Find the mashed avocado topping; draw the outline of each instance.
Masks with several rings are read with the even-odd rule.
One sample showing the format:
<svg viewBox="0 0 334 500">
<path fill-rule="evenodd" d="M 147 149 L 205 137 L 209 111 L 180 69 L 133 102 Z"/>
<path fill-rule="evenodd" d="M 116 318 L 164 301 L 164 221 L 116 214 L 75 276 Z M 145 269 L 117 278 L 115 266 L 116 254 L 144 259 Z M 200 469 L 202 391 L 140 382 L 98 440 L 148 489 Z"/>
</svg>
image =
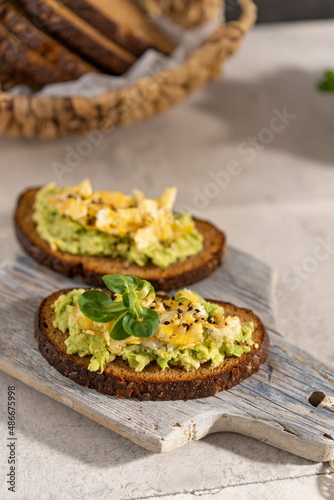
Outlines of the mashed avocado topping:
<svg viewBox="0 0 334 500">
<path fill-rule="evenodd" d="M 140 266 L 144 266 L 149 262 L 162 268 L 200 252 L 203 248 L 203 237 L 196 228 L 190 214 L 186 213 L 180 215 L 174 214 L 172 210 L 176 195 L 176 188 L 167 189 L 162 197 L 154 200 L 148 199 L 138 190 L 134 190 L 132 197 L 118 192 L 93 191 L 88 179 L 75 186 L 59 187 L 51 183 L 38 191 L 35 202 L 33 218 L 40 237 L 48 243 L 53 250 L 83 255 L 121 257 Z"/>
<path fill-rule="evenodd" d="M 86 290 L 77 289 L 58 297 L 53 306 L 55 313 L 54 326 L 69 334 L 65 342 L 68 354 L 77 354 L 82 357 L 91 354 L 89 370 L 103 372 L 105 364 L 111 362 L 118 356 L 129 363 L 130 366 L 140 373 L 150 362 L 157 362 L 161 369 L 165 370 L 169 366 L 179 366 L 187 370 L 198 369 L 202 363 L 211 362 L 211 369 L 219 366 L 227 356 L 239 356 L 249 351 L 254 344 L 252 337 L 254 330 L 253 323 L 243 324 L 238 317 L 225 316 L 224 310 L 221 306 L 207 302 L 197 294 L 189 290 L 181 290 L 171 298 L 161 298 L 152 291 L 142 301 L 142 305 L 157 312 L 159 316 L 159 327 L 154 335 L 148 338 L 129 336 L 121 341 L 110 337 L 110 331 L 118 318 L 106 323 L 94 322 L 83 314 L 78 304 L 79 298 Z M 112 293 L 112 302 L 121 302 L 122 295 Z"/>
</svg>

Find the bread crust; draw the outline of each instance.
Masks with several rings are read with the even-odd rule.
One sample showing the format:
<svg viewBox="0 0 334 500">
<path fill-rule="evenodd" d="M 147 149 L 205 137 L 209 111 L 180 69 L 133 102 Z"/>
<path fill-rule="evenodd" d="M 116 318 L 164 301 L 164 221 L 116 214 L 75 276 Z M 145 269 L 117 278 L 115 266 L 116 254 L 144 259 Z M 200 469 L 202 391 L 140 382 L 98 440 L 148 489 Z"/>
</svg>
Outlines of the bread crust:
<svg viewBox="0 0 334 500">
<path fill-rule="evenodd" d="M 2 55 L 2 59 L 16 72 L 18 84 L 20 80 L 25 83 L 27 82 L 32 89 L 37 90 L 47 84 L 69 80 L 69 77 L 65 75 L 53 64 L 45 59 L 37 53 L 31 50 L 14 35 L 10 33 L 4 26 L 0 24 L 0 50 Z"/>
<path fill-rule="evenodd" d="M 171 53 L 175 47 L 172 42 L 155 28 L 154 25 L 146 21 L 144 14 L 133 4 L 127 0 L 114 0 L 109 7 L 110 11 L 110 17 L 106 17 L 101 10 L 97 8 L 88 0 L 62 0 L 60 1 L 68 7 L 79 16 L 88 22 L 109 38 L 130 52 L 139 57 L 149 48 L 153 48 L 167 55 Z M 118 19 L 116 9 L 122 10 L 127 13 L 128 19 L 127 23 Z M 133 21 L 139 25 L 137 30 L 137 26 L 132 24 Z"/>
<path fill-rule="evenodd" d="M 248 310 L 239 308 L 231 304 L 216 301 L 212 301 L 224 307 L 227 315 L 238 315 L 242 321 L 253 321 L 255 328 L 253 339 L 258 345 L 257 349 L 253 346 L 251 352 L 243 354 L 240 358 L 234 357 L 227 357 L 221 365 L 214 369 L 210 369 L 210 362 L 204 364 L 198 369 L 187 372 L 180 367 L 169 367 L 163 372 L 156 363 L 151 363 L 141 372 L 137 372 L 129 366 L 127 362 L 119 358 L 105 365 L 103 374 L 88 371 L 90 356 L 81 357 L 67 354 L 64 342 L 69 335 L 52 326 L 55 314 L 50 307 L 59 296 L 70 291 L 69 289 L 56 292 L 44 300 L 37 312 L 35 326 L 35 336 L 40 351 L 47 361 L 63 375 L 83 386 L 97 390 L 98 392 L 123 398 L 134 398 L 144 401 L 184 400 L 212 396 L 217 392 L 229 389 L 258 371 L 261 364 L 265 362 L 269 351 L 269 337 L 260 319 Z"/>
<path fill-rule="evenodd" d="M 13 34 L 30 49 L 34 51 L 52 63 L 56 65 L 59 70 L 71 79 L 76 79 L 89 72 L 96 72 L 97 70 L 61 45 L 32 24 L 18 5 L 14 5 L 6 0 L 0 0 L 0 19 L 3 25 L 9 32 Z"/>
<path fill-rule="evenodd" d="M 72 22 L 63 15 L 61 9 L 67 9 L 64 5 L 58 4 L 58 9 L 52 0 L 24 0 L 24 6 L 27 11 L 33 18 L 44 26 L 51 33 L 79 53 L 80 55 L 105 72 L 113 74 L 121 75 L 135 62 L 136 58 L 131 54 L 118 46 L 111 41 L 102 36 L 108 43 L 108 49 L 104 42 L 100 43 L 102 35 L 100 36 L 99 32 L 90 27 L 97 34 L 91 37 L 91 33 L 84 29 L 82 20 L 68 10 L 72 17 L 72 21 L 76 20 L 81 21 L 82 26 L 77 23 Z"/>
<path fill-rule="evenodd" d="M 21 84 L 24 80 L 24 75 L 11 66 L 6 59 L 6 47 L 0 41 L 0 79 L 1 87 L 2 91 L 6 91 L 10 89 L 16 85 Z M 35 85 L 34 81 L 32 85 Z"/>
<path fill-rule="evenodd" d="M 224 234 L 208 222 L 194 219 L 197 228 L 204 236 L 204 249 L 196 255 L 170 265 L 162 269 L 150 263 L 143 267 L 138 266 L 121 258 L 86 256 L 74 255 L 58 251 L 51 250 L 49 244 L 40 238 L 32 218 L 33 212 L 33 206 L 38 187 L 24 192 L 19 198 L 15 214 L 15 229 L 18 240 L 27 253 L 41 264 L 68 277 L 80 276 L 85 282 L 94 286 L 101 286 L 103 274 L 126 273 L 134 275 L 140 278 L 149 280 L 157 290 L 163 290 L 167 291 L 178 288 L 184 287 L 207 277 L 221 264 L 226 250 L 226 239 Z"/>
</svg>

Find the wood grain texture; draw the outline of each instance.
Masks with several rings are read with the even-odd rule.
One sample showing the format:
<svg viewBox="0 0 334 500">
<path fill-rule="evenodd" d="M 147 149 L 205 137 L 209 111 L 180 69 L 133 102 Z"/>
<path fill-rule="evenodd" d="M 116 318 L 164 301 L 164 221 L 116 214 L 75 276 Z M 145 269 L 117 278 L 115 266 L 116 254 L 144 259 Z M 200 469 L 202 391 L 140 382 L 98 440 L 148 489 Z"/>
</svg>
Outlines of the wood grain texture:
<svg viewBox="0 0 334 500">
<path fill-rule="evenodd" d="M 320 391 L 329 396 L 334 393 L 334 371 L 269 330 L 271 343 L 269 358 L 258 373 L 232 389 L 208 398 L 188 401 L 142 402 L 106 396 L 80 386 L 59 374 L 40 354 L 33 336 L 33 321 L 37 305 L 43 297 L 58 289 L 73 286 L 72 282 L 39 267 L 30 258 L 20 256 L 16 260 L 5 262 L 0 271 L 0 312 L 2 325 L 0 340 L 0 368 L 18 379 L 144 447 L 158 453 L 170 451 L 190 441 L 200 439 L 210 433 L 224 431 L 235 432 L 250 436 L 305 458 L 316 461 L 327 461 L 334 458 L 334 414 L 329 408 L 314 408 L 308 401 L 308 396 L 314 391 Z M 271 295 L 272 281 L 272 272 L 270 268 L 241 252 L 229 248 L 227 264 L 212 277 L 196 285 L 196 289 L 204 295 L 229 301 L 251 308 L 267 322 L 273 323 L 274 313 Z M 247 281 L 249 285 L 247 289 L 240 289 Z"/>
</svg>

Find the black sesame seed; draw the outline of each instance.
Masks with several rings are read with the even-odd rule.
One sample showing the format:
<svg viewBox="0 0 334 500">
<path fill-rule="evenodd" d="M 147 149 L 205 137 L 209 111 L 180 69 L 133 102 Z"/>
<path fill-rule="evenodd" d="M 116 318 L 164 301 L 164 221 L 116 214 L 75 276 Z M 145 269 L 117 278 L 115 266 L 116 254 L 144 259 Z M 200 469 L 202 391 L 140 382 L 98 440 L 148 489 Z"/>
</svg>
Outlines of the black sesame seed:
<svg viewBox="0 0 334 500">
<path fill-rule="evenodd" d="M 195 312 L 199 313 L 201 311 L 199 309 L 195 309 Z"/>
<path fill-rule="evenodd" d="M 170 323 L 170 321 L 165 321 L 164 323 L 165 325 L 169 325 Z"/>
<path fill-rule="evenodd" d="M 177 312 L 180 314 L 182 314 L 183 311 L 181 309 L 177 309 Z"/>
<path fill-rule="evenodd" d="M 181 306 L 183 305 L 182 302 L 179 302 L 178 305 Z"/>
<path fill-rule="evenodd" d="M 194 308 L 191 306 L 190 306 L 188 307 L 188 311 L 190 311 Z"/>
<path fill-rule="evenodd" d="M 155 309 L 155 306 L 150 306 L 150 309 Z"/>
<path fill-rule="evenodd" d="M 95 224 L 96 220 L 96 218 L 91 216 L 88 213 L 87 218 L 87 224 L 93 226 Z"/>
<path fill-rule="evenodd" d="M 187 332 L 190 328 L 190 325 L 188 324 L 187 323 L 186 330 Z"/>
<path fill-rule="evenodd" d="M 198 323 L 199 320 L 197 319 L 196 318 L 195 323 Z"/>
</svg>

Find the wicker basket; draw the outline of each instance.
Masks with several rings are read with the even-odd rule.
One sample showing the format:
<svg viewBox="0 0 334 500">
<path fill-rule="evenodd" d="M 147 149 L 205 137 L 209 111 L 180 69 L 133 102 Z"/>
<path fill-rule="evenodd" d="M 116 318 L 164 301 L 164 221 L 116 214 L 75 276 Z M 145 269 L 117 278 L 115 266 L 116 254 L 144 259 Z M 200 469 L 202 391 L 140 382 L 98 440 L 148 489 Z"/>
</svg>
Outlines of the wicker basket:
<svg viewBox="0 0 334 500">
<path fill-rule="evenodd" d="M 4 92 L 0 92 L 0 133 L 12 137 L 26 137 L 50 140 L 72 133 L 83 133 L 96 129 L 104 131 L 144 120 L 166 111 L 172 106 L 182 101 L 190 93 L 205 86 L 209 82 L 219 76 L 224 60 L 237 50 L 244 34 L 252 27 L 256 19 L 256 7 L 251 0 L 237 0 L 241 7 L 241 17 L 236 21 L 222 24 L 210 39 L 194 52 L 190 56 L 183 64 L 155 75 L 140 79 L 127 88 L 106 93 L 95 99 L 84 97 L 13 96 Z M 168 15 L 185 26 L 193 26 L 211 18 L 221 6 L 221 0 L 137 0 L 149 13 Z"/>
<path fill-rule="evenodd" d="M 190 28 L 207 22 L 222 10 L 223 0 L 135 0 L 135 2 L 147 12 L 156 17 L 164 15 L 169 17 L 178 24 L 186 28 Z"/>
</svg>

